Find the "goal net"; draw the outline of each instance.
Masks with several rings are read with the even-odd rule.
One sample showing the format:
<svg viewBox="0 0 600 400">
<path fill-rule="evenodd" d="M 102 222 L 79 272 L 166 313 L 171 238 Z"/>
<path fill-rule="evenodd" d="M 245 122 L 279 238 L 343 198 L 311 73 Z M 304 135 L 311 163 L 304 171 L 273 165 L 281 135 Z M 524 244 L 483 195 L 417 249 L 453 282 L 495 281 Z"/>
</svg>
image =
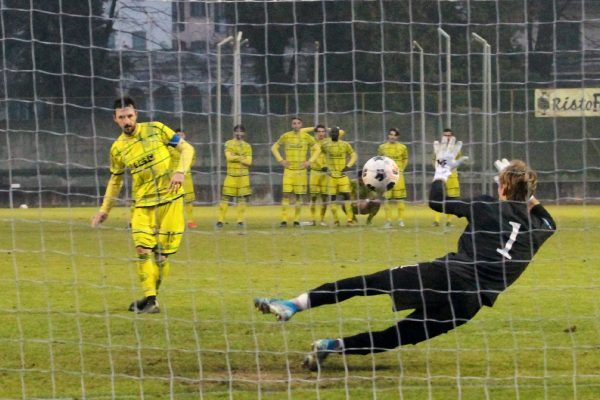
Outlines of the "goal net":
<svg viewBox="0 0 600 400">
<path fill-rule="evenodd" d="M 1 51 L 0 96 L 0 340 L 0 398 L 458 398 L 593 399 L 600 391 L 599 321 L 600 241 L 600 140 L 595 123 L 600 111 L 600 4 L 592 0 L 424 1 L 242 1 L 142 0 L 32 1 L 4 0 L 0 2 Z M 440 218 L 426 206 L 434 171 L 432 143 L 451 127 L 469 161 L 459 168 L 461 196 L 496 195 L 494 159 L 522 159 L 538 172 L 537 198 L 548 208 L 559 228 L 518 281 L 466 324 L 422 343 L 372 355 L 331 355 L 319 371 L 308 371 L 301 366 L 314 341 L 385 329 L 407 315 L 393 312 L 389 296 L 358 297 L 333 305 L 311 309 L 284 323 L 256 311 L 254 297 L 292 298 L 323 283 L 433 259 L 455 251 L 466 220 Z M 135 99 L 139 122 L 157 121 L 182 130 L 197 152 L 192 171 L 195 195 L 186 211 L 187 228 L 159 294 L 160 314 L 130 312 L 127 305 L 142 295 L 130 222 L 133 203 L 130 173 L 108 219 L 96 230 L 89 223 L 101 204 L 110 174 L 110 147 L 121 131 L 114 121 L 113 101 L 124 94 Z M 357 225 L 347 229 L 341 207 L 337 210 L 343 226 L 335 226 L 330 207 L 319 226 L 322 198 L 317 195 L 313 215 L 309 195 L 297 214 L 293 203 L 288 207 L 289 225 L 282 229 L 283 169 L 272 154 L 272 147 L 291 126 L 293 116 L 301 118 L 305 126 L 340 127 L 359 158 L 348 174 L 351 180 L 396 127 L 408 152 L 405 200 L 383 204 L 368 225 L 366 215 L 357 215 Z M 228 166 L 223 146 L 241 123 L 252 148 L 251 189 L 247 210 L 239 199 L 223 210 L 222 193 Z"/>
</svg>

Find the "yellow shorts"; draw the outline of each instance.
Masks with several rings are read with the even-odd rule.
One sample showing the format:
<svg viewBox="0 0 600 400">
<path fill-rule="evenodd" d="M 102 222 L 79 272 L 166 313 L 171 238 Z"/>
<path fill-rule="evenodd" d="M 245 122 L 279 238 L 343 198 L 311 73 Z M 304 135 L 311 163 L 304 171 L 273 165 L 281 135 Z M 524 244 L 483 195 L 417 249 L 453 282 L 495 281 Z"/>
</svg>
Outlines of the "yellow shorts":
<svg viewBox="0 0 600 400">
<path fill-rule="evenodd" d="M 310 194 L 327 194 L 327 186 L 328 176 L 326 172 L 311 170 L 310 175 Z"/>
<path fill-rule="evenodd" d="M 183 185 L 184 195 L 184 202 L 186 203 L 195 201 L 196 198 L 195 193 L 194 184 L 191 173 L 186 173 L 184 179 Z"/>
<path fill-rule="evenodd" d="M 176 253 L 180 245 L 185 225 L 184 221 L 183 200 L 183 196 L 170 202 L 154 206 L 134 208 L 132 213 L 131 226 L 132 235 L 135 246 L 150 249 L 154 249 L 155 253 L 168 254 Z"/>
<path fill-rule="evenodd" d="M 251 195 L 251 191 L 249 175 L 241 176 L 234 176 L 226 175 L 223 185 L 222 194 L 225 196 L 238 197 L 247 196 Z"/>
<path fill-rule="evenodd" d="M 406 192 L 406 188 L 404 176 L 401 174 L 399 177 L 398 181 L 391 190 L 384 192 L 383 197 L 386 199 L 404 199 L 407 197 Z"/>
<path fill-rule="evenodd" d="M 282 189 L 283 193 L 284 193 L 306 194 L 307 190 L 308 182 L 307 173 L 305 169 L 295 170 L 285 168 L 283 176 Z"/>
<path fill-rule="evenodd" d="M 338 178 L 329 177 L 327 186 L 328 194 L 331 195 L 336 195 L 339 193 L 350 193 L 351 191 L 350 180 L 347 176 L 343 176 Z"/>
</svg>

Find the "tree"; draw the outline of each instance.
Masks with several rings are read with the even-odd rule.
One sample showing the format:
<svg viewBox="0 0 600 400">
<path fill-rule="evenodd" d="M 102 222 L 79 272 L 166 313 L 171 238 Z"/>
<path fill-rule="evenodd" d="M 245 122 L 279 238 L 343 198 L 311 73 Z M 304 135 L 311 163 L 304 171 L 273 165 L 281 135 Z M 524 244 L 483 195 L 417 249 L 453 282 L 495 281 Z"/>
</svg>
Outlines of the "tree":
<svg viewBox="0 0 600 400">
<path fill-rule="evenodd" d="M 6 0 L 2 2 L 1 19 L 5 45 L 2 53 L 3 67 L 8 75 L 5 90 L 10 98 L 36 100 L 44 99 L 56 104 L 65 102 L 82 106 L 91 106 L 94 96 L 113 95 L 114 85 L 112 79 L 118 79 L 118 67 L 115 61 L 108 57 L 108 43 L 112 25 L 111 20 L 103 16 L 103 0 L 79 1 L 55 1 L 33 0 L 31 8 L 23 8 L 23 2 L 16 0 Z"/>
</svg>

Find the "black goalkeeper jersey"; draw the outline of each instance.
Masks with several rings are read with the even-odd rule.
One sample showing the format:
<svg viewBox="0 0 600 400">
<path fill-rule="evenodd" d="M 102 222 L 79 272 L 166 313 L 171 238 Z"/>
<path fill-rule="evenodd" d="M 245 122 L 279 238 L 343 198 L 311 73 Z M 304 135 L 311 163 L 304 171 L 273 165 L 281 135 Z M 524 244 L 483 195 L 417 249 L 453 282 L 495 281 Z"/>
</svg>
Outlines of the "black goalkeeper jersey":
<svg viewBox="0 0 600 400">
<path fill-rule="evenodd" d="M 541 205 L 536 205 L 529 212 L 526 202 L 502 201 L 489 196 L 481 196 L 470 199 L 445 198 L 443 182 L 437 179 L 431 186 L 429 201 L 430 208 L 436 211 L 467 218 L 468 224 L 458 242 L 458 251 L 432 261 L 434 264 L 446 267 L 450 275 L 457 277 L 473 289 L 480 292 L 483 304 L 491 306 L 500 292 L 507 288 L 520 276 L 541 246 L 555 231 L 555 222 L 545 208 Z"/>
</svg>

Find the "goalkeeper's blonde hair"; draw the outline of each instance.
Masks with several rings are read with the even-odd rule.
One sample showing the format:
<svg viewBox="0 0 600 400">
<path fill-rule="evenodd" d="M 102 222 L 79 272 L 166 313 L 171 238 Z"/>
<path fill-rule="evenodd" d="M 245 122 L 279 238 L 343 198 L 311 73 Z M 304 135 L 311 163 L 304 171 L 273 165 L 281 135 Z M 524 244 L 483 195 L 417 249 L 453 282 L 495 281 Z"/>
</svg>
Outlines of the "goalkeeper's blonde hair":
<svg viewBox="0 0 600 400">
<path fill-rule="evenodd" d="M 499 181 L 504 187 L 507 200 L 520 201 L 526 201 L 534 194 L 537 187 L 537 173 L 529 168 L 527 164 L 521 160 L 512 160 L 508 166 L 503 169 L 499 176 Z"/>
</svg>

